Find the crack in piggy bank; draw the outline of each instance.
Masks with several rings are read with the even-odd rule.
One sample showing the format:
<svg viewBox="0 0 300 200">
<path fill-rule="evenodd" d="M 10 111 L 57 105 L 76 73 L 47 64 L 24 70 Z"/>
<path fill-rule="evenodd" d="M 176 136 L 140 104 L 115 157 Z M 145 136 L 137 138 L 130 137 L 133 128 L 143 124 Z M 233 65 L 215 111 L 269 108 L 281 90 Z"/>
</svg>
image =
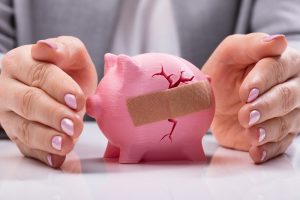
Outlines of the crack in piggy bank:
<svg viewBox="0 0 300 200">
<path fill-rule="evenodd" d="M 162 64 L 161 65 L 161 72 L 153 74 L 152 77 L 157 76 L 162 76 L 167 80 L 169 84 L 168 89 L 174 88 L 179 86 L 181 82 L 182 83 L 186 83 L 193 80 L 194 78 L 194 76 L 190 77 L 191 78 L 183 77 L 183 73 L 186 71 L 180 71 L 180 75 L 179 79 L 175 82 L 170 78 L 176 74 L 172 74 L 168 75 L 164 72 L 164 68 Z M 161 141 L 165 138 L 168 137 L 172 143 L 172 141 L 173 133 L 175 128 L 177 124 L 177 120 L 173 119 L 168 119 L 169 122 L 173 123 L 170 133 L 168 133 L 164 135 L 163 136 L 160 141 Z"/>
</svg>

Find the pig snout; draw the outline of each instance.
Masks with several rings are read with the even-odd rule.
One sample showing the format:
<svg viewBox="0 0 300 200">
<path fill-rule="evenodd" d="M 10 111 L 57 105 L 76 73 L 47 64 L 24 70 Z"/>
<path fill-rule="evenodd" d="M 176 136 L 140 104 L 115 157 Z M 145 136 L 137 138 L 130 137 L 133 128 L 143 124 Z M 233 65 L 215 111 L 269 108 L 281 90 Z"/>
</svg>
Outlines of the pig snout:
<svg viewBox="0 0 300 200">
<path fill-rule="evenodd" d="M 94 118 L 96 119 L 98 115 L 99 117 L 100 111 L 100 101 L 101 101 L 99 96 L 97 95 L 92 95 L 88 97 L 86 101 L 86 111 L 89 116 Z"/>
</svg>

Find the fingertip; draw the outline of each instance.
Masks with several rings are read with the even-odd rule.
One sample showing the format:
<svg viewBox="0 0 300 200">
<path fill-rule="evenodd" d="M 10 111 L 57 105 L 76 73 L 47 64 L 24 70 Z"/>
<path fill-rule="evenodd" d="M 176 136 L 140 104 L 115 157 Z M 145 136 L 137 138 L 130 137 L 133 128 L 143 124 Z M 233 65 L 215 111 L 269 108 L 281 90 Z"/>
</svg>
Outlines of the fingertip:
<svg viewBox="0 0 300 200">
<path fill-rule="evenodd" d="M 238 118 L 239 122 L 242 127 L 247 129 L 248 127 L 249 129 L 249 114 L 246 113 L 249 113 L 249 109 L 247 104 L 243 106 L 242 106 L 238 113 Z"/>
<path fill-rule="evenodd" d="M 62 140 L 61 138 L 62 143 L 61 144 L 61 148 L 60 150 L 56 150 L 55 153 L 56 154 L 60 156 L 64 156 L 71 152 L 73 150 L 75 143 L 75 139 L 74 139 L 71 137 L 66 135 L 62 135 Z"/>
<path fill-rule="evenodd" d="M 274 56 L 277 56 L 283 53 L 286 48 L 287 48 L 288 42 L 285 36 L 286 35 L 280 34 L 275 34 L 273 35 L 269 35 L 263 36 L 262 40 L 261 38 L 262 43 L 265 47 L 269 49 L 270 53 Z"/>
<path fill-rule="evenodd" d="M 48 154 L 49 159 L 51 159 L 51 165 L 49 161 L 48 160 L 48 165 L 53 168 L 56 169 L 60 168 L 64 162 L 66 158 L 66 156 L 62 156 L 53 154 Z"/>
<path fill-rule="evenodd" d="M 54 50 L 57 50 L 58 49 L 58 45 L 57 44 L 54 40 L 48 39 L 44 40 L 40 40 L 36 42 L 38 43 L 35 44 L 40 45 L 44 46 L 44 45 Z"/>
<path fill-rule="evenodd" d="M 85 106 L 86 102 L 86 98 L 83 92 L 84 91 L 79 91 L 76 96 L 77 104 L 77 109 L 75 110 L 79 111 L 82 110 Z"/>
<path fill-rule="evenodd" d="M 84 124 L 83 121 L 82 117 L 80 117 L 77 113 L 76 117 L 75 128 L 75 132 L 73 138 L 78 138 L 81 134 L 82 133 Z"/>
<path fill-rule="evenodd" d="M 44 40 L 38 40 L 36 44 L 32 45 L 31 53 L 33 58 L 40 61 L 45 61 L 49 62 L 53 60 L 58 49 L 58 43 L 53 40 L 55 39 L 48 39 Z"/>
<path fill-rule="evenodd" d="M 249 128 L 245 130 L 245 134 L 248 139 L 250 144 L 253 145 L 258 145 L 259 136 L 258 129 L 257 127 L 252 127 L 250 128 Z"/>
<path fill-rule="evenodd" d="M 82 91 L 79 91 L 75 92 L 70 92 L 65 94 L 63 98 L 64 100 L 65 105 L 66 105 L 73 110 L 78 111 L 82 110 L 84 108 L 85 104 L 85 97 Z"/>
<path fill-rule="evenodd" d="M 264 162 L 265 162 L 266 158 L 266 151 L 263 150 L 256 146 L 251 146 L 251 148 L 249 150 L 249 154 L 251 158 L 255 164 L 260 164 Z"/>
</svg>

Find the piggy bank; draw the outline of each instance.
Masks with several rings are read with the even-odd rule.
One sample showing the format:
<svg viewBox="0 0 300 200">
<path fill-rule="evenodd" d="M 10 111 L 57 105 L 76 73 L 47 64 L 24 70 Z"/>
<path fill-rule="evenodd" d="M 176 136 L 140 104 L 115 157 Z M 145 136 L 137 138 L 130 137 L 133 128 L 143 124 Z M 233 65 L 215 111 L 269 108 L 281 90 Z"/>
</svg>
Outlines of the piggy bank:
<svg viewBox="0 0 300 200">
<path fill-rule="evenodd" d="M 94 95 L 88 96 L 86 105 L 87 113 L 91 117 L 95 118 L 99 127 L 108 140 L 104 158 L 118 158 L 119 163 L 137 163 L 142 161 L 185 160 L 200 161 L 205 160 L 205 156 L 202 145 L 202 138 L 210 126 L 214 115 L 214 109 L 215 105 L 213 93 L 210 84 L 210 78 L 206 77 L 200 70 L 189 62 L 179 57 L 166 54 L 156 53 L 148 53 L 131 57 L 124 55 L 105 54 L 104 58 L 105 62 L 104 67 L 104 77 L 100 82 Z"/>
</svg>

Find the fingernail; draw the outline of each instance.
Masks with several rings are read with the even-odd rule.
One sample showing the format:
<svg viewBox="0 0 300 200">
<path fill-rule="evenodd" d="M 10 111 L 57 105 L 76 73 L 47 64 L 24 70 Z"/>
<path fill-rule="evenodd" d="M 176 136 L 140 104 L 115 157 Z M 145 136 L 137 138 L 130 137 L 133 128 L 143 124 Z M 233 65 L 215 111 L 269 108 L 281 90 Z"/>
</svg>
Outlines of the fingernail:
<svg viewBox="0 0 300 200">
<path fill-rule="evenodd" d="M 39 44 L 44 44 L 51 48 L 55 50 L 59 48 L 58 47 L 57 44 L 52 41 L 48 40 L 40 40 L 36 43 Z"/>
<path fill-rule="evenodd" d="M 52 139 L 52 147 L 55 149 L 60 151 L 62 147 L 62 137 L 60 136 L 54 136 Z"/>
<path fill-rule="evenodd" d="M 73 109 L 77 109 L 77 104 L 76 97 L 72 94 L 66 94 L 64 98 L 65 102 L 69 107 Z"/>
<path fill-rule="evenodd" d="M 261 116 L 259 111 L 258 110 L 254 110 L 250 112 L 249 119 L 249 126 L 251 126 L 255 124 L 257 122 L 258 122 Z"/>
<path fill-rule="evenodd" d="M 250 91 L 247 101 L 247 103 L 254 101 L 258 96 L 259 94 L 259 89 L 255 88 L 254 88 Z"/>
<path fill-rule="evenodd" d="M 266 132 L 264 128 L 260 128 L 258 129 L 259 133 L 259 137 L 258 142 L 260 143 L 264 140 L 266 136 Z"/>
<path fill-rule="evenodd" d="M 264 161 L 266 157 L 267 153 L 265 150 L 262 152 L 261 161 Z"/>
<path fill-rule="evenodd" d="M 48 164 L 51 166 L 53 166 L 52 159 L 50 154 L 48 154 L 47 157 Z"/>
<path fill-rule="evenodd" d="M 61 127 L 64 132 L 70 136 L 72 136 L 74 133 L 74 123 L 72 122 L 73 121 L 67 118 L 64 118 L 61 122 Z"/>
<path fill-rule="evenodd" d="M 281 34 L 276 34 L 274 35 L 269 35 L 264 37 L 263 40 L 265 42 L 269 42 L 276 39 L 281 37 L 285 37 L 285 35 Z"/>
</svg>

